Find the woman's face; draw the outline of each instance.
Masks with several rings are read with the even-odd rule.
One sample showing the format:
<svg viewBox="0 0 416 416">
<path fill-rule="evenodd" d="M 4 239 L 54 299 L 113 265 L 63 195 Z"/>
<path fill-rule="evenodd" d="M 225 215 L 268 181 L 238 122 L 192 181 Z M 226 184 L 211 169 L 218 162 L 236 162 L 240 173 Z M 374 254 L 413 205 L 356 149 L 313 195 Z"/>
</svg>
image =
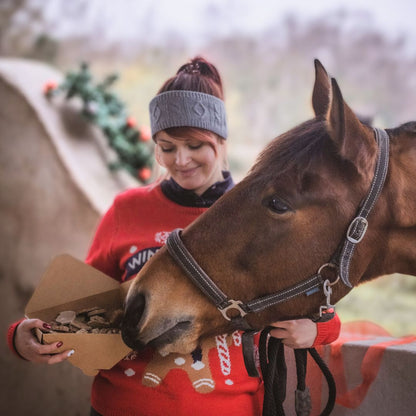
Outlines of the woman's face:
<svg viewBox="0 0 416 416">
<path fill-rule="evenodd" d="M 209 142 L 201 141 L 194 138 L 189 138 L 177 139 L 169 136 L 166 132 L 162 131 L 156 134 L 156 141 L 158 148 L 158 160 L 161 165 L 167 169 L 171 177 L 184 189 L 191 190 L 200 195 L 212 185 L 217 182 L 223 180 L 221 159 Z M 219 142 L 218 147 L 222 146 Z"/>
</svg>

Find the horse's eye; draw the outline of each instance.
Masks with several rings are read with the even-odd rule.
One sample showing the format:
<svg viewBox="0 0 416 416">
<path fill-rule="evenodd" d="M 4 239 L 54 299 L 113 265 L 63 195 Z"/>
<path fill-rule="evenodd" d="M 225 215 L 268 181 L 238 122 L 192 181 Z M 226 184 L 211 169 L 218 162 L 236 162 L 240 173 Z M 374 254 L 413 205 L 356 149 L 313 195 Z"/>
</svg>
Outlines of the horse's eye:
<svg viewBox="0 0 416 416">
<path fill-rule="evenodd" d="M 279 214 L 283 214 L 290 210 L 291 209 L 289 205 L 286 202 L 279 198 L 275 196 L 268 198 L 267 205 L 267 207 L 274 212 Z"/>
</svg>

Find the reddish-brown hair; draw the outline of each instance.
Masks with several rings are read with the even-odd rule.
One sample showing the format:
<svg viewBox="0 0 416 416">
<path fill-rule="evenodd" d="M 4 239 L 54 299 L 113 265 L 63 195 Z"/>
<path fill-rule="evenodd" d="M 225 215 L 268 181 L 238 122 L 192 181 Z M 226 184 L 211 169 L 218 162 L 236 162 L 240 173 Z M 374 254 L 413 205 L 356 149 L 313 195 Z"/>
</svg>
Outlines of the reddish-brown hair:
<svg viewBox="0 0 416 416">
<path fill-rule="evenodd" d="M 181 66 L 178 70 L 175 76 L 168 79 L 159 90 L 158 94 L 168 91 L 177 90 L 186 90 L 204 93 L 212 95 L 224 101 L 224 95 L 222 81 L 221 77 L 216 67 L 200 56 L 196 56 L 187 63 Z"/>
</svg>

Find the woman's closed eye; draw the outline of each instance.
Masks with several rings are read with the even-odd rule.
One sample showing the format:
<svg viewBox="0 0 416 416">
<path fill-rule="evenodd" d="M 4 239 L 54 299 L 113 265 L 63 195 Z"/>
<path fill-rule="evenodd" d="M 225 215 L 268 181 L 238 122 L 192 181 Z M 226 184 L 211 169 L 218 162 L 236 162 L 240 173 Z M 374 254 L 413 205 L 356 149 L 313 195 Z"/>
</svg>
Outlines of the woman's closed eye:
<svg viewBox="0 0 416 416">
<path fill-rule="evenodd" d="M 194 144 L 188 144 L 188 146 L 190 150 L 197 150 L 201 148 L 204 144 L 205 143 L 200 142 L 202 143 Z"/>
<path fill-rule="evenodd" d="M 189 143 L 186 145 L 188 149 L 192 151 L 200 149 L 204 144 L 205 143 L 202 142 L 198 143 Z M 176 147 L 174 146 L 161 145 L 160 148 L 163 153 L 171 153 L 175 151 L 176 151 Z"/>
<path fill-rule="evenodd" d="M 169 153 L 174 151 L 175 149 L 172 147 L 168 147 L 160 146 L 161 151 L 165 153 Z"/>
</svg>

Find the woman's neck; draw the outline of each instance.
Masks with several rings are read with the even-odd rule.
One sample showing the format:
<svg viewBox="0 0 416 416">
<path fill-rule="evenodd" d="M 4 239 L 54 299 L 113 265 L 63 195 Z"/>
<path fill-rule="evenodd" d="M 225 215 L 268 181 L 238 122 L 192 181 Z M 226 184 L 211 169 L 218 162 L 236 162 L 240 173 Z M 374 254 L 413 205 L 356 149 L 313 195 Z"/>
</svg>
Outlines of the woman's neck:
<svg viewBox="0 0 416 416">
<path fill-rule="evenodd" d="M 220 197 L 234 186 L 234 183 L 232 178 L 230 172 L 226 171 L 222 173 L 223 176 L 222 180 L 215 182 L 201 193 L 197 193 L 191 190 L 184 189 L 176 182 L 172 178 L 162 181 L 161 186 L 162 191 L 167 198 L 183 206 L 196 207 L 209 207 Z"/>
</svg>

